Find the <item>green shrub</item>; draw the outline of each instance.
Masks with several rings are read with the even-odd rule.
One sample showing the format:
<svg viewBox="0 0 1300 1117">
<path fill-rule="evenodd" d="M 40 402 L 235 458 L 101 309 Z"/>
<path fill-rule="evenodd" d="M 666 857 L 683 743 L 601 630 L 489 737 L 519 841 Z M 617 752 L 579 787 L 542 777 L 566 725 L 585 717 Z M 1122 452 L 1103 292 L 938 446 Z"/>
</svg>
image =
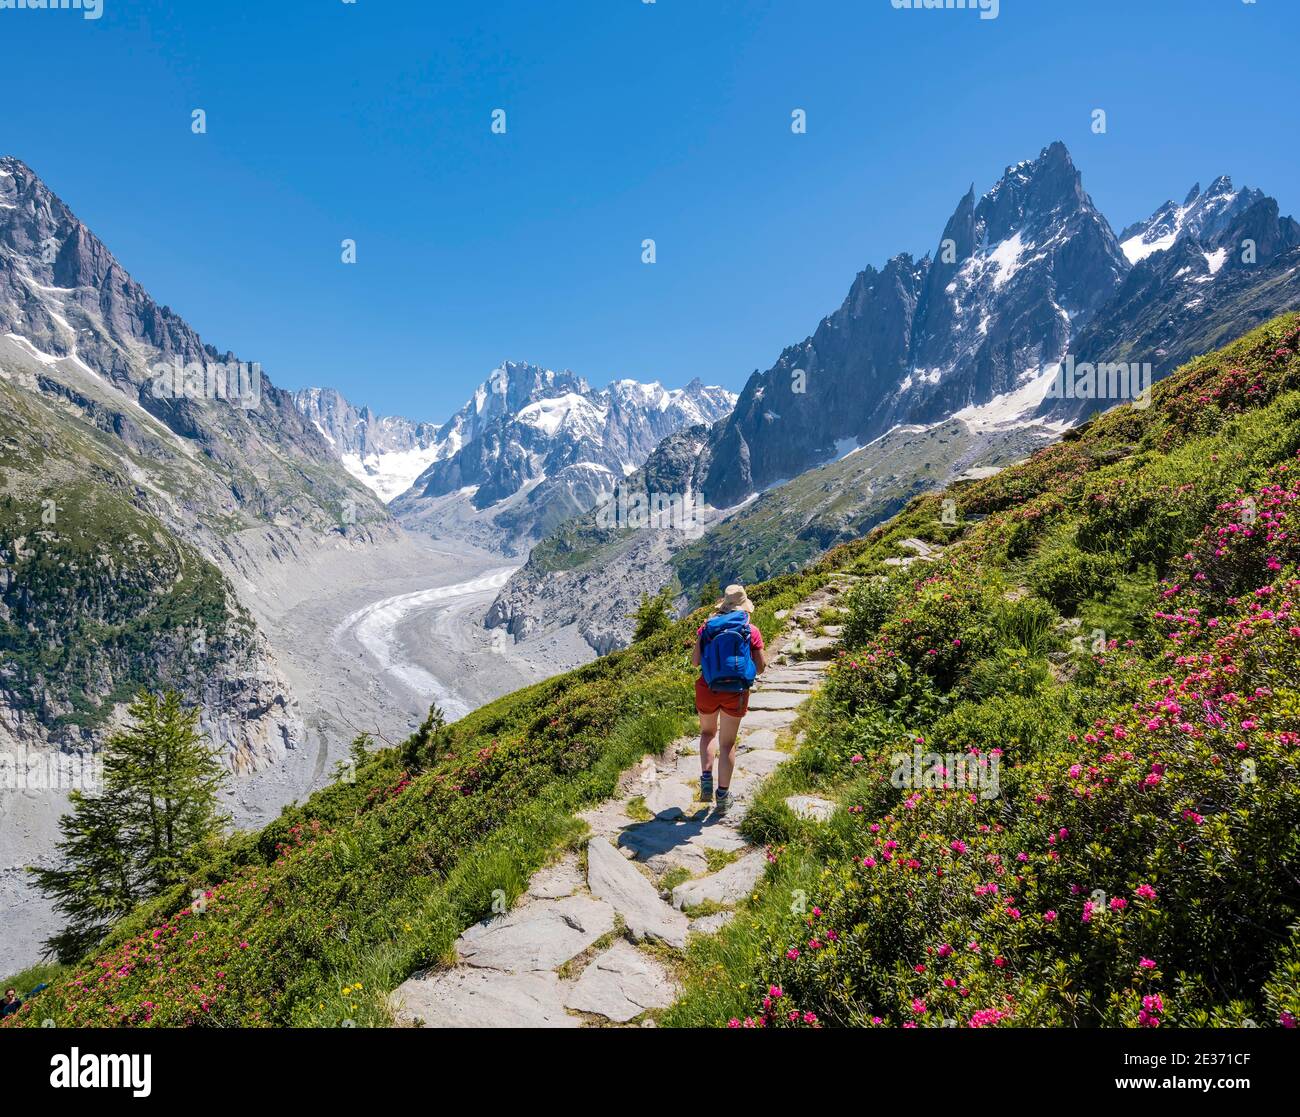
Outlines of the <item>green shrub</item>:
<svg viewBox="0 0 1300 1117">
<path fill-rule="evenodd" d="M 1084 599 L 1105 593 L 1112 587 L 1117 570 L 1116 560 L 1109 554 L 1086 553 L 1064 540 L 1041 549 L 1028 568 L 1027 579 L 1031 587 L 1063 614 L 1073 616 Z"/>
<path fill-rule="evenodd" d="M 932 744 L 941 752 L 960 752 L 1001 750 L 1009 762 L 1016 763 L 1031 760 L 1067 731 L 1068 722 L 1051 691 L 1040 689 L 1029 696 L 1018 693 L 1001 693 L 980 701 L 962 702 L 934 723 Z"/>
<path fill-rule="evenodd" d="M 855 584 L 845 597 L 844 605 L 848 613 L 840 639 L 846 647 L 855 648 L 866 646 L 874 636 L 892 610 L 898 595 L 898 587 L 887 577 L 878 576 L 864 579 Z"/>
</svg>

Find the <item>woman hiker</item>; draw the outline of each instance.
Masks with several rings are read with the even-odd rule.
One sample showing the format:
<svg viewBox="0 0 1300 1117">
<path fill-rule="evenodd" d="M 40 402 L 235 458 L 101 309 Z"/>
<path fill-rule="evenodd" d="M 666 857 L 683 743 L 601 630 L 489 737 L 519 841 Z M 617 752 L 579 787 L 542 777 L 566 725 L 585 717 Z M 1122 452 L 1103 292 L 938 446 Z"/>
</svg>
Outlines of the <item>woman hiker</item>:
<svg viewBox="0 0 1300 1117">
<path fill-rule="evenodd" d="M 766 666 L 762 635 L 749 620 L 754 608 L 743 585 L 729 585 L 714 608 L 712 617 L 698 630 L 691 663 L 702 670 L 696 684 L 696 706 L 700 721 L 701 800 L 707 804 L 715 798 L 713 768 L 715 756 L 717 760 L 716 813 L 725 814 L 731 802 L 729 787 L 736 760 L 737 735 L 748 705 L 749 691 L 755 678 Z"/>
</svg>

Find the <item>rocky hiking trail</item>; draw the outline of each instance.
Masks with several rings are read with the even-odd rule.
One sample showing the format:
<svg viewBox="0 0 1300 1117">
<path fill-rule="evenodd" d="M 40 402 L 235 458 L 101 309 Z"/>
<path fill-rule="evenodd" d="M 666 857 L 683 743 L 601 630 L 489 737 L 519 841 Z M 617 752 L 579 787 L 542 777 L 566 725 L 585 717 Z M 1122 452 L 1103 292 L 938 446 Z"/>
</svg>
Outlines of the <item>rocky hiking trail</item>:
<svg viewBox="0 0 1300 1117">
<path fill-rule="evenodd" d="M 849 584 L 850 576 L 840 576 L 787 612 L 785 630 L 770 646 L 770 663 L 754 689 L 739 735 L 737 764 L 731 787 L 739 799 L 723 817 L 699 801 L 699 737 L 684 737 L 622 774 L 617 795 L 578 816 L 591 828 L 585 847 L 536 872 L 514 909 L 467 929 L 456 942 L 457 964 L 414 975 L 389 995 L 394 1018 L 400 1026 L 566 1028 L 654 1023 L 653 1011 L 667 1008 L 680 994 L 674 971 L 690 936 L 716 934 L 765 873 L 766 853 L 745 840 L 738 828 L 757 788 L 790 754 L 789 732 L 800 707 L 821 680 L 840 633 L 834 625 L 811 637 L 803 633 Z M 798 813 L 813 818 L 827 817 L 833 804 L 808 796 L 793 796 L 786 802 Z"/>
</svg>

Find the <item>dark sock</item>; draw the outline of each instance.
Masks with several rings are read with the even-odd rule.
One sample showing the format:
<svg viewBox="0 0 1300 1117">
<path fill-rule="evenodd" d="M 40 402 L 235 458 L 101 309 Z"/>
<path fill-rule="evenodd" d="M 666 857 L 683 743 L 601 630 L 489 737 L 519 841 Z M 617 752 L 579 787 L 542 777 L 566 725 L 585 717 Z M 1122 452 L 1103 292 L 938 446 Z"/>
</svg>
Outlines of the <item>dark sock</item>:
<svg viewBox="0 0 1300 1117">
<path fill-rule="evenodd" d="M 729 793 L 729 789 L 724 787 L 718 786 L 715 793 L 715 797 L 719 800 L 725 799 Z"/>
</svg>

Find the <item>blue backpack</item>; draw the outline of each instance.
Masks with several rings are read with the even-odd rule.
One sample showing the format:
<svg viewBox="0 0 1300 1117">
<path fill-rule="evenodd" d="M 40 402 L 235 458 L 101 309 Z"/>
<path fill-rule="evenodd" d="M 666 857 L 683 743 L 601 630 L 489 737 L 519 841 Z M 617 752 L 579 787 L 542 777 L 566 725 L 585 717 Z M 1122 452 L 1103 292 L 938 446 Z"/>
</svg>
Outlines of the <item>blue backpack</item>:
<svg viewBox="0 0 1300 1117">
<path fill-rule="evenodd" d="M 706 623 L 701 638 L 702 647 L 701 664 L 702 674 L 707 687 L 711 690 L 721 692 L 733 692 L 746 691 L 752 687 L 757 673 L 751 650 L 749 617 L 742 610 L 710 618 Z"/>
</svg>

